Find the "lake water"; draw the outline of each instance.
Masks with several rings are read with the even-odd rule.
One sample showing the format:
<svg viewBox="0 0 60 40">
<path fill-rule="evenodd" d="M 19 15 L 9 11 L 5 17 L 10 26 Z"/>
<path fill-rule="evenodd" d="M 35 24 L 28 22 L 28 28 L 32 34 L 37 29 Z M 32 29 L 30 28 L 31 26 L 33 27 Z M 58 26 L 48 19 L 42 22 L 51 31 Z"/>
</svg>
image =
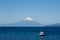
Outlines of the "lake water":
<svg viewBox="0 0 60 40">
<path fill-rule="evenodd" d="M 0 27 L 0 40 L 60 40 L 60 27 Z M 42 31 L 45 33 L 45 36 L 39 36 L 39 32 Z"/>
</svg>

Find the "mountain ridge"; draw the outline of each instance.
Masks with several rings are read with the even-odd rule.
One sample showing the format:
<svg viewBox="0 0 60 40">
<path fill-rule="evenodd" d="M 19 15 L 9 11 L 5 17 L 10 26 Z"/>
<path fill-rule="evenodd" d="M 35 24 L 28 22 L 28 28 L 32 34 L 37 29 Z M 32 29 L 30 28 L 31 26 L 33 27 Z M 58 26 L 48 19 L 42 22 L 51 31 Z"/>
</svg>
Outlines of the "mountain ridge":
<svg viewBox="0 0 60 40">
<path fill-rule="evenodd" d="M 47 25 L 45 26 L 52 27 L 60 27 L 60 23 L 55 23 L 53 24 Z"/>
<path fill-rule="evenodd" d="M 5 24 L 0 25 L 3 26 L 23 26 L 28 27 L 26 26 L 30 27 L 29 26 L 33 27 L 38 26 L 43 26 L 45 25 L 35 21 L 31 21 L 27 20 L 28 21 L 24 20 L 23 21 L 15 22 L 17 23 Z"/>
</svg>

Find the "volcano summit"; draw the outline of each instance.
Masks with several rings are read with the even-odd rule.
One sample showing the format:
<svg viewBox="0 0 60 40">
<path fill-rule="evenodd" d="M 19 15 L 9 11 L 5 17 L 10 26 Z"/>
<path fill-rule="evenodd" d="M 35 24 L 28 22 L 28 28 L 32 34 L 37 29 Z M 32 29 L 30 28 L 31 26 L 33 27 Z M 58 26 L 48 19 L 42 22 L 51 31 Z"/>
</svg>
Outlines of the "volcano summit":
<svg viewBox="0 0 60 40">
<path fill-rule="evenodd" d="M 31 17 L 28 17 L 23 20 L 15 23 L 7 24 L 3 24 L 0 26 L 16 26 L 27 27 L 37 27 L 38 26 L 39 27 L 44 26 L 44 25 L 38 22 L 34 21 Z"/>
</svg>

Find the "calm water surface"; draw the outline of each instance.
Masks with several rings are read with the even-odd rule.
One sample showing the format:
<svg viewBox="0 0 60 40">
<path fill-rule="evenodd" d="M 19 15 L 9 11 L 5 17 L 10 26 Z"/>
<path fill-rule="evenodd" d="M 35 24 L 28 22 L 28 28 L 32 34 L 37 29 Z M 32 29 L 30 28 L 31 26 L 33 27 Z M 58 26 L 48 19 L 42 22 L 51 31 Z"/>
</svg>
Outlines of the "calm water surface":
<svg viewBox="0 0 60 40">
<path fill-rule="evenodd" d="M 0 27 L 0 40 L 60 40 L 60 27 Z M 45 35 L 43 38 L 43 36 L 39 36 L 39 32 L 42 31 L 46 34 Z"/>
</svg>

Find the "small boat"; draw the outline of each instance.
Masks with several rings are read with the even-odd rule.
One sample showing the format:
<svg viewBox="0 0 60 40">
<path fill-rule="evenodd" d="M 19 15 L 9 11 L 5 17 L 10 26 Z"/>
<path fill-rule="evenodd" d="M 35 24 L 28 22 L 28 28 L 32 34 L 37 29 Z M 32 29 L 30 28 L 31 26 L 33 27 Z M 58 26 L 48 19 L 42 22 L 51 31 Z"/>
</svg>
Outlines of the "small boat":
<svg viewBox="0 0 60 40">
<path fill-rule="evenodd" d="M 39 34 L 40 36 L 44 36 L 44 32 L 40 32 Z"/>
</svg>

